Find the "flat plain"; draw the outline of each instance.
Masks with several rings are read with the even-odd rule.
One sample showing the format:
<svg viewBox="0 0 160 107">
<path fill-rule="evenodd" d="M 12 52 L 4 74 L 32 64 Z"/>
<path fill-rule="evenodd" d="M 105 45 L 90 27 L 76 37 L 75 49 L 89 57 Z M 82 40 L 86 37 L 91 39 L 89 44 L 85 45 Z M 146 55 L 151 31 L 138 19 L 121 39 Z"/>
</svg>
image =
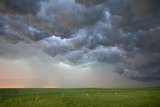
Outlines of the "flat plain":
<svg viewBox="0 0 160 107">
<path fill-rule="evenodd" d="M 160 107 L 160 88 L 137 88 L 133 89 L 125 88 L 114 88 L 110 89 L 100 88 L 75 88 L 71 89 L 55 88 L 23 88 L 19 89 L 0 89 L 0 107 Z"/>
</svg>

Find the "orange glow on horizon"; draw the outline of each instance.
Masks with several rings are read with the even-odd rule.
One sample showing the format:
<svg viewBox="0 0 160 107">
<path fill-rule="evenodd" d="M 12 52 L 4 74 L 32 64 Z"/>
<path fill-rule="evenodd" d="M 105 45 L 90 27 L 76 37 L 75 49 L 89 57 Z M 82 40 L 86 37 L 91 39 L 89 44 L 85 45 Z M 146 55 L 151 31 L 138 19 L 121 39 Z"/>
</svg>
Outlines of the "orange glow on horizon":
<svg viewBox="0 0 160 107">
<path fill-rule="evenodd" d="M 37 85 L 37 83 L 31 82 L 31 81 L 27 83 L 23 81 L 11 81 L 3 82 L 5 81 L 0 81 L 0 88 L 62 88 L 64 87 L 57 85 L 52 84 L 54 83 L 47 84 L 49 83 L 45 84 L 41 84 Z"/>
<path fill-rule="evenodd" d="M 48 86 L 36 87 L 37 86 L 33 87 L 31 86 L 27 86 L 13 85 L 0 85 L 0 88 L 64 88 L 60 86 L 52 86 L 54 85 Z"/>
</svg>

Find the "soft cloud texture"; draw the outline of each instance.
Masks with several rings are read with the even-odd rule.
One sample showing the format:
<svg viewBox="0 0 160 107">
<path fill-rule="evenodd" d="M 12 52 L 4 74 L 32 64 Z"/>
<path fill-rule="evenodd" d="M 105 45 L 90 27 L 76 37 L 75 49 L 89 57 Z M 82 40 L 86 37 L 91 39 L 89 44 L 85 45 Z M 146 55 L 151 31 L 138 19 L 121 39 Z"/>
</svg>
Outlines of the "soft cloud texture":
<svg viewBox="0 0 160 107">
<path fill-rule="evenodd" d="M 159 0 L 110 0 L 31 0 L 1 0 L 0 5 L 0 57 L 7 59 L 23 59 L 27 60 L 28 58 L 33 57 L 42 53 L 42 56 L 48 56 L 54 62 L 59 63 L 62 68 L 71 66 L 77 68 L 71 71 L 83 70 L 87 66 L 90 70 L 93 65 L 99 66 L 103 64 L 107 66 L 109 65 L 113 66 L 112 71 L 109 67 L 110 72 L 120 74 L 124 79 L 126 77 L 130 79 L 141 81 L 155 81 L 155 85 L 160 79 L 160 44 L 159 46 L 160 38 L 159 36 L 160 32 L 160 15 L 159 11 L 160 9 Z M 35 72 L 38 70 L 39 66 L 43 66 L 43 63 L 36 66 Z M 101 66 L 99 71 L 103 71 L 105 67 Z M 73 72 L 72 71 L 72 75 L 78 75 Z M 59 74 L 59 72 L 54 72 L 55 74 Z M 56 65 L 52 69 L 56 68 Z M 70 71 L 68 68 L 66 71 Z"/>
</svg>

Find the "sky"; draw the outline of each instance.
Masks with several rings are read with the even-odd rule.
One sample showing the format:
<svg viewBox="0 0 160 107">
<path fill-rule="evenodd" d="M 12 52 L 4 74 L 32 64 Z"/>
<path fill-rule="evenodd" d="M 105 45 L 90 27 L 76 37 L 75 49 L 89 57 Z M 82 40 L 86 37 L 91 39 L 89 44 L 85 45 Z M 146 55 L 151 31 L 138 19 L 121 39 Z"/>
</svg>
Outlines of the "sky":
<svg viewBox="0 0 160 107">
<path fill-rule="evenodd" d="M 160 0 L 0 0 L 0 88 L 112 88 L 119 87 L 117 88 L 144 87 L 160 87 L 160 7 Z"/>
</svg>

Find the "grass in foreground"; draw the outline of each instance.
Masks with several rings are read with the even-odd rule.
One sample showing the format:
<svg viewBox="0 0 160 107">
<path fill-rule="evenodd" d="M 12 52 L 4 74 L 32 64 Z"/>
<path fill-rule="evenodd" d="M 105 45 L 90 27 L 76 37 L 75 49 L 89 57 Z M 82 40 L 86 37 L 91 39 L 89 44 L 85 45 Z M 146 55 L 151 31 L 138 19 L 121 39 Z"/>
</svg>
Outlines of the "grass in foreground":
<svg viewBox="0 0 160 107">
<path fill-rule="evenodd" d="M 160 88 L 153 88 L 133 89 L 83 89 L 38 89 L 34 88 L 32 89 L 0 89 L 0 107 L 160 107 Z"/>
</svg>

